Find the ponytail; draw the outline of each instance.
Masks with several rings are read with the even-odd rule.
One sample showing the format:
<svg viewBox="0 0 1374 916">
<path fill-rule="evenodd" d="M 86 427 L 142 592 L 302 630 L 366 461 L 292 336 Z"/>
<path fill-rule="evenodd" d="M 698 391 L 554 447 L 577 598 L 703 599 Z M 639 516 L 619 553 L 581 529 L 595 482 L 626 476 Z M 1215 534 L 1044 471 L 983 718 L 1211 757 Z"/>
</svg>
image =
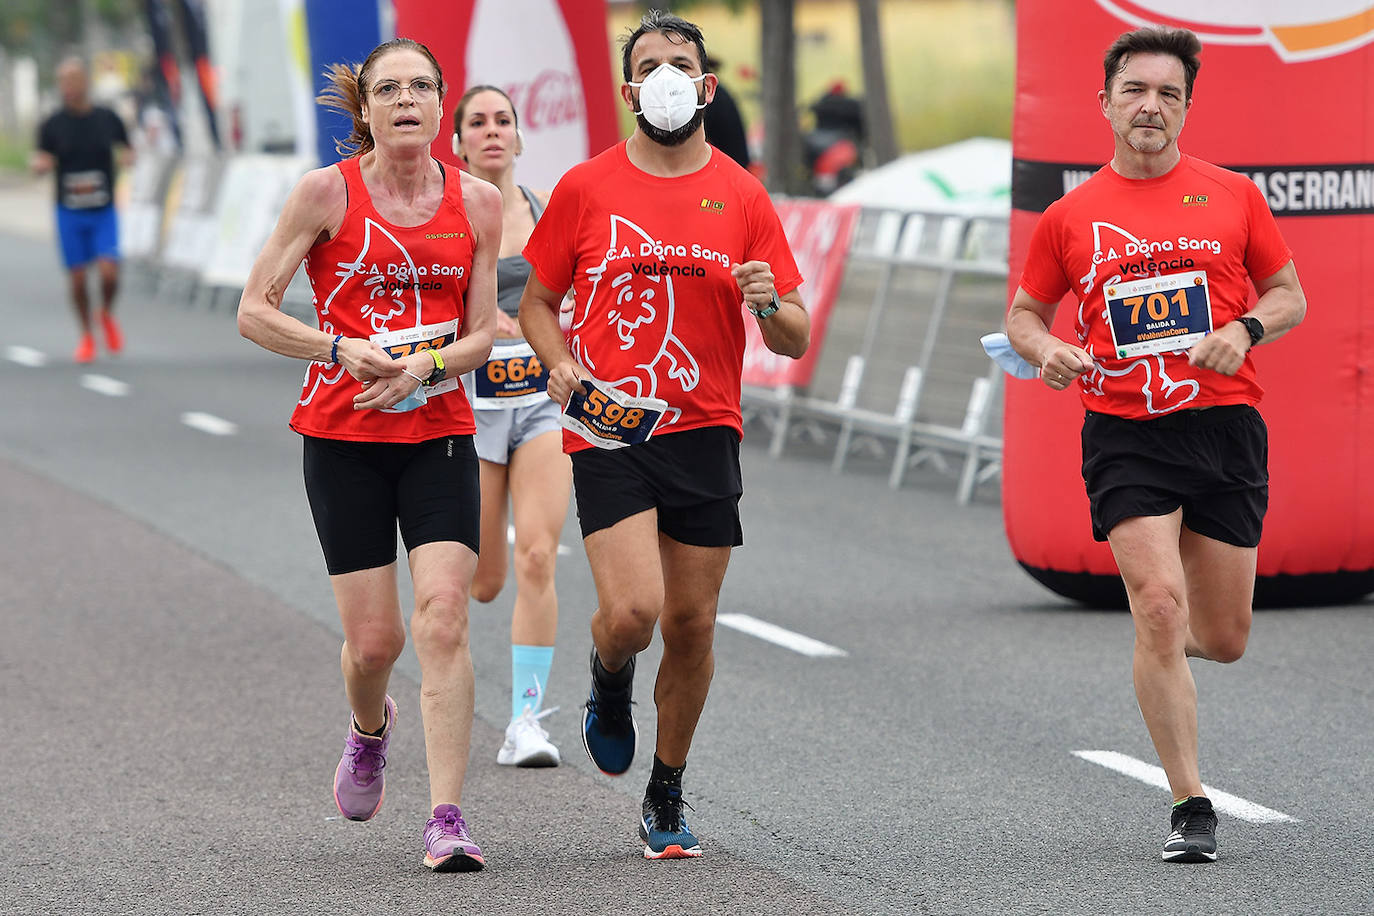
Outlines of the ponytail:
<svg viewBox="0 0 1374 916">
<path fill-rule="evenodd" d="M 351 119 L 351 133 L 347 138 L 335 141 L 336 152 L 347 158 L 359 157 L 373 149 L 374 143 L 369 127 L 362 113 L 361 67 L 356 69 L 351 65 L 342 63 L 334 63 L 327 68 L 323 75 L 328 83 L 315 100 L 323 106 L 339 111 Z"/>
<path fill-rule="evenodd" d="M 403 49 L 416 51 L 425 56 L 434 68 L 441 102 L 446 91 L 440 66 L 433 54 L 426 46 L 410 38 L 399 37 L 377 45 L 360 66 L 341 63 L 333 63 L 322 73 L 328 84 L 316 99 L 318 103 L 347 115 L 353 121 L 350 137 L 335 142 L 336 151 L 343 156 L 353 158 L 367 153 L 375 148 L 375 142 L 363 114 L 363 97 L 373 64 L 381 56 L 393 50 Z"/>
</svg>

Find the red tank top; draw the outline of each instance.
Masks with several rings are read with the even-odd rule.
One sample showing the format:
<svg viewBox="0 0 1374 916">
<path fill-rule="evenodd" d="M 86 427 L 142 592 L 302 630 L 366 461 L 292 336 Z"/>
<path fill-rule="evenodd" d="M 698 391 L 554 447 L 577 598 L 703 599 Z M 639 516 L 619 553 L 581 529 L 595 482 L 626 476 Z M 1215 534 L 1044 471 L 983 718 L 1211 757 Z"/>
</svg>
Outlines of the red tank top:
<svg viewBox="0 0 1374 916">
<path fill-rule="evenodd" d="M 463 206 L 460 173 L 444 169 L 445 193 L 434 217 L 418 227 L 397 227 L 378 215 L 362 179 L 359 159 L 346 159 L 337 164 L 347 187 L 347 210 L 336 236 L 312 247 L 305 261 L 320 329 L 331 335 L 372 339 L 395 357 L 451 342 L 463 331 L 464 303 L 474 251 L 472 231 Z M 471 408 L 459 378 L 450 378 L 428 390 L 428 403 L 403 413 L 353 409 L 353 399 L 363 388 L 342 366 L 312 361 L 307 368 L 302 393 L 289 425 L 304 435 L 351 441 L 418 442 L 450 435 L 471 434 L 476 430 Z"/>
</svg>

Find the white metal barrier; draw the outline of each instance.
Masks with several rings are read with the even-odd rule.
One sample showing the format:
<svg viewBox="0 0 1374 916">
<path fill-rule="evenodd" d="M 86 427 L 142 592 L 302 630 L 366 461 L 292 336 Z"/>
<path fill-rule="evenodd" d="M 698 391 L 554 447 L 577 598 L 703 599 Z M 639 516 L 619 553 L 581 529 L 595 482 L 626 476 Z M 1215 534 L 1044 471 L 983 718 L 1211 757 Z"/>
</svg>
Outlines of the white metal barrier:
<svg viewBox="0 0 1374 916">
<path fill-rule="evenodd" d="M 302 157 L 267 155 L 191 157 L 182 160 L 141 158 L 135 172 L 124 237 L 125 251 L 149 276 L 157 299 L 213 305 L 219 292 L 237 295 L 247 279 L 251 265 L 274 226 L 289 191 L 313 162 Z"/>
<path fill-rule="evenodd" d="M 999 428 L 1002 373 L 984 356 L 977 338 L 990 327 L 999 327 L 1006 305 L 1008 219 L 930 213 L 864 210 L 850 249 L 845 288 L 851 291 L 850 277 L 860 271 L 876 272 L 876 282 L 866 307 L 843 291 L 823 346 L 822 364 L 807 390 L 745 388 L 742 399 L 746 415 L 772 424 L 770 454 L 780 455 L 790 441 L 803 437 L 823 441 L 834 433 L 833 472 L 842 472 L 851 456 L 860 450 L 892 455 L 888 485 L 899 489 L 908 470 L 923 464 L 951 473 L 960 462 L 957 498 L 961 504 L 971 500 L 977 487 L 1000 474 L 1002 441 Z M 971 280 L 982 285 L 972 303 L 958 300 L 958 286 Z M 843 359 L 838 382 L 821 369 Z"/>
</svg>

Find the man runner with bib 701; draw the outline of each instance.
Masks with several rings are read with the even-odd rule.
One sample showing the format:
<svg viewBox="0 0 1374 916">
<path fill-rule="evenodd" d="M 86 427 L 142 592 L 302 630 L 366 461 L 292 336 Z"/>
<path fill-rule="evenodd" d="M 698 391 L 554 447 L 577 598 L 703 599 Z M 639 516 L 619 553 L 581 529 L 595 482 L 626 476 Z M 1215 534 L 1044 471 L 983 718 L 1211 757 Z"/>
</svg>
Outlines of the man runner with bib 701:
<svg viewBox="0 0 1374 916">
<path fill-rule="evenodd" d="M 1049 207 L 1033 232 L 1024 269 L 1006 321 L 1011 344 L 1053 391 L 1076 386 L 1086 412 L 1082 435 L 1083 469 L 1094 537 L 1109 543 L 1125 585 L 1135 629 L 1133 672 L 1136 698 L 1175 799 L 1162 856 L 1171 862 L 1216 860 L 1215 814 L 1201 783 L 1198 761 L 1196 690 L 1186 657 L 1232 662 L 1242 657 L 1250 631 L 1257 548 L 1268 500 L 1267 430 L 1255 407 L 1262 395 L 1249 349 L 1280 337 L 1299 323 L 1307 308 L 1290 253 L 1258 188 L 1246 178 L 1181 153 L 1177 141 L 1191 103 L 1201 44 L 1188 30 L 1146 28 L 1120 35 L 1105 54 L 1100 106 L 1114 133 L 1115 153 L 1109 165 Z M 1049 333 L 1059 301 L 1070 291 L 1079 302 L 1074 342 Z"/>
</svg>

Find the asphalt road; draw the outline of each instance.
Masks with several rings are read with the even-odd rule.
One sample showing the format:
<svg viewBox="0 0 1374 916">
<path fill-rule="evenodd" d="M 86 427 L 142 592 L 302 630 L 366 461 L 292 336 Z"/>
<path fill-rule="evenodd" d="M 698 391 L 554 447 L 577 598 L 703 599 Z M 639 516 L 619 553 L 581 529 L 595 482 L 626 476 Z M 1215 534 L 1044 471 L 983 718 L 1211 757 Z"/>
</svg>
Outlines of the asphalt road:
<svg viewBox="0 0 1374 916">
<path fill-rule="evenodd" d="M 842 477 L 803 445 L 770 462 L 760 433 L 744 446 L 746 540 L 727 575 L 721 612 L 750 615 L 844 651 L 813 658 L 721 625 L 716 677 L 685 780 L 705 858 L 660 864 L 642 860 L 635 830 L 649 753 L 622 779 L 602 777 L 584 757 L 577 733 L 594 592 L 571 518 L 558 580 L 563 613 L 548 699 L 562 708 L 546 721 L 567 762 L 555 771 L 511 771 L 493 762 L 507 714 L 509 588 L 471 616 L 479 711 L 464 809 L 490 864 L 480 875 L 433 875 L 419 865 L 426 793 L 414 658 L 407 652 L 392 689 L 401 707 L 382 814 L 365 825 L 338 820 L 329 787 L 348 716 L 337 669 L 339 628 L 300 481 L 299 439 L 285 425 L 304 367 L 240 340 L 229 311 L 196 310 L 131 289 L 123 301 L 128 353 L 81 368 L 69 361 L 75 337 L 54 249 L 44 241 L 0 233 L 0 642 L 0 703 L 6 740 L 0 822 L 0 906 L 6 913 L 436 913 L 1062 913 L 1374 913 L 1374 606 L 1261 612 L 1246 659 L 1230 667 L 1196 663 L 1206 783 L 1294 820 L 1258 823 L 1223 814 L 1220 862 L 1207 867 L 1162 864 L 1168 793 L 1074 755 L 1100 749 L 1155 762 L 1130 686 L 1131 628 L 1125 614 L 1081 610 L 1044 590 L 1015 567 L 1004 540 L 994 486 L 961 509 L 950 477 L 918 472 L 899 493 L 886 489 L 886 468 L 856 459 Z M 654 647 L 641 659 L 638 714 L 644 748 L 652 748 Z M 205 413 L 235 425 L 227 436 L 186 425 L 185 413 Z"/>
</svg>

